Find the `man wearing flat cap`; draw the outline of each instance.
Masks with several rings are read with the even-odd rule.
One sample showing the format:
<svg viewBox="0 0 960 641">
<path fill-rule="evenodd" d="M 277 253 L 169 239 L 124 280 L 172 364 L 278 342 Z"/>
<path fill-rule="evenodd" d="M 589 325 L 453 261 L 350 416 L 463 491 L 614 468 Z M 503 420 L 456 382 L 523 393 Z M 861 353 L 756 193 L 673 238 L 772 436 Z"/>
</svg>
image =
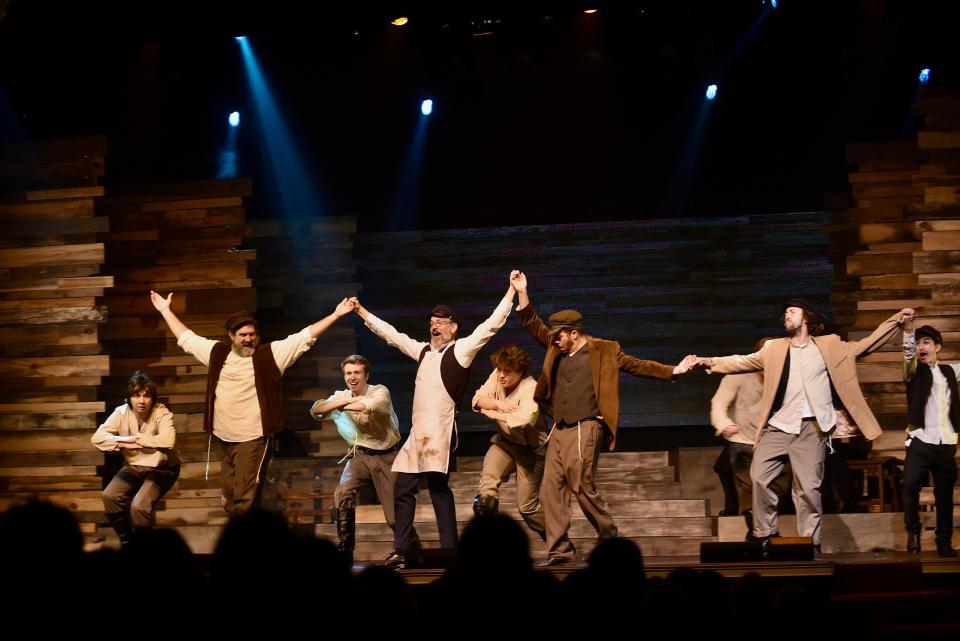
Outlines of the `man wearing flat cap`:
<svg viewBox="0 0 960 641">
<path fill-rule="evenodd" d="M 919 493 L 929 476 L 933 477 L 936 518 L 935 536 L 937 555 L 941 557 L 956 557 L 957 553 L 952 546 L 953 522 L 953 495 L 958 473 L 956 455 L 960 422 L 960 393 L 957 380 L 960 375 L 960 364 L 939 362 L 938 357 L 943 345 L 942 334 L 929 324 L 914 328 L 915 310 L 908 309 L 904 319 L 903 347 L 904 359 L 904 381 L 906 385 L 908 416 L 903 495 L 905 527 L 907 534 L 907 550 L 914 555 L 921 552 L 921 523 L 919 513 Z"/>
<path fill-rule="evenodd" d="M 456 415 L 465 393 L 471 364 L 480 350 L 506 322 L 516 292 L 510 283 L 506 293 L 491 316 L 466 337 L 458 338 L 460 318 L 450 307 L 441 304 L 434 307 L 429 316 L 429 342 L 417 341 L 368 311 L 355 299 L 351 299 L 367 327 L 386 342 L 417 362 L 418 366 L 415 383 L 410 434 L 397 455 L 392 468 L 397 474 L 395 486 L 395 551 L 384 563 L 391 567 L 404 567 L 405 551 L 411 548 L 417 493 L 421 477 L 426 480 L 437 521 L 441 548 L 456 548 L 458 537 L 454 495 L 448 484 L 451 453 L 456 449 Z"/>
<path fill-rule="evenodd" d="M 262 475 L 269 461 L 271 437 L 283 427 L 284 415 L 281 376 L 338 319 L 353 311 L 353 303 L 344 298 L 329 316 L 282 340 L 261 344 L 257 322 L 249 312 L 239 312 L 226 320 L 225 327 L 230 343 L 212 340 L 199 336 L 185 326 L 171 309 L 172 293 L 165 298 L 151 290 L 151 302 L 161 314 L 183 350 L 208 367 L 204 428 L 220 445 L 223 455 L 221 462 L 222 494 L 225 509 L 231 519 L 259 506 Z"/>
<path fill-rule="evenodd" d="M 585 333 L 582 315 L 578 311 L 569 309 L 556 312 L 549 317 L 549 325 L 544 324 L 530 303 L 526 275 L 514 271 L 510 276 L 519 296 L 518 308 L 523 326 L 547 351 L 534 397 L 553 419 L 553 427 L 548 438 L 544 474 L 540 493 L 545 517 L 548 557 L 541 565 L 561 565 L 575 561 L 576 551 L 568 535 L 570 523 L 569 496 L 574 495 L 585 515 L 594 526 L 601 540 L 618 536 L 618 530 L 595 484 L 598 456 L 605 441 L 612 451 L 615 447 L 619 415 L 619 372 L 623 371 L 636 376 L 671 381 L 675 375 L 686 373 L 696 361 L 696 356 L 688 356 L 676 367 L 625 355 L 617 342 L 592 337 Z"/>
<path fill-rule="evenodd" d="M 907 309 L 895 313 L 864 339 L 847 342 L 835 334 L 827 334 L 827 319 L 804 299 L 794 298 L 783 304 L 783 322 L 787 337 L 767 341 L 759 351 L 745 356 L 738 355 L 700 359 L 698 364 L 705 365 L 710 373 L 764 372 L 763 390 L 759 406 L 758 431 L 752 466 L 754 535 L 765 542 L 778 535 L 777 495 L 771 486 L 789 458 L 794 475 L 793 492 L 799 535 L 813 538 L 815 556 L 820 556 L 822 508 L 821 487 L 830 436 L 837 424 L 837 410 L 844 408 L 868 441 L 877 438 L 882 431 L 865 400 L 859 386 L 855 359 L 874 351 L 896 335 Z"/>
</svg>

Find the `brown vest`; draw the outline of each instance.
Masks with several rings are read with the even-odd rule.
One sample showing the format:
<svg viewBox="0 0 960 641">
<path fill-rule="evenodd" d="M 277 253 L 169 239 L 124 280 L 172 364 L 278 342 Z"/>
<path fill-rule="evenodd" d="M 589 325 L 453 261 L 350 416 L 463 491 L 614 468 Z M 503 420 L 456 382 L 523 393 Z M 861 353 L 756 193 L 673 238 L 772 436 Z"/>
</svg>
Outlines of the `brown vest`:
<svg viewBox="0 0 960 641">
<path fill-rule="evenodd" d="M 588 348 L 584 346 L 574 356 L 560 355 L 555 364 L 555 389 L 553 405 L 554 421 L 559 424 L 572 425 L 584 419 L 600 416 L 589 358 Z"/>
<path fill-rule="evenodd" d="M 258 346 L 253 356 L 255 383 L 260 410 L 262 427 L 265 436 L 270 436 L 283 428 L 284 418 L 283 398 L 281 373 L 268 343 Z M 231 349 L 229 343 L 217 342 L 212 348 L 209 362 L 206 395 L 206 402 L 203 427 L 205 431 L 212 433 L 215 396 L 220 374 Z"/>
</svg>

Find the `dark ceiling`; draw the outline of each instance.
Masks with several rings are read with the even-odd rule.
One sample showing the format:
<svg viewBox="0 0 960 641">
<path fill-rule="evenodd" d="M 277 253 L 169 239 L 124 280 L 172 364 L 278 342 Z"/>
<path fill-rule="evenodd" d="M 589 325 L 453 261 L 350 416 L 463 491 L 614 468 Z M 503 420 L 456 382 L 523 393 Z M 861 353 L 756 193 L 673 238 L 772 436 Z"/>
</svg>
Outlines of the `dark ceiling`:
<svg viewBox="0 0 960 641">
<path fill-rule="evenodd" d="M 283 0 L 270 2 L 51 2 L 47 0 L 8 0 L 0 29 L 0 115 L 5 140 L 96 134 L 110 135 L 107 184 L 213 177 L 225 135 L 227 112 L 240 109 L 240 170 L 255 180 L 254 214 L 268 214 L 276 205 L 251 109 L 244 67 L 234 35 L 247 34 L 327 214 L 358 214 L 363 229 L 430 228 L 673 216 L 703 216 L 821 209 L 824 193 L 846 189 L 845 142 L 911 136 L 917 123 L 910 113 L 920 67 L 932 67 L 934 84 L 957 83 L 956 2 L 782 0 L 776 12 L 760 1 L 594 2 L 595 14 L 584 14 L 587 3 L 533 2 L 352 2 L 343 6 Z M 417 121 L 419 100 L 429 95 L 437 105 L 427 127 L 415 201 L 401 178 Z M 396 219 L 397 186 L 413 204 L 408 218 Z M 709 81 L 720 84 L 718 100 L 703 108 L 703 92 Z M 388 24 L 397 14 L 410 16 L 405 28 Z"/>
</svg>

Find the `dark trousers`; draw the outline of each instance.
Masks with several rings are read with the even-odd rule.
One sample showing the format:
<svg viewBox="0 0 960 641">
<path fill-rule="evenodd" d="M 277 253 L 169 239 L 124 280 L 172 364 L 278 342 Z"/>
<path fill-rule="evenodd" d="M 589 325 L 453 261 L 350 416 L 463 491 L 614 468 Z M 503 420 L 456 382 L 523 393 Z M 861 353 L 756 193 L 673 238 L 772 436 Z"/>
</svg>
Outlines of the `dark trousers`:
<svg viewBox="0 0 960 641">
<path fill-rule="evenodd" d="M 919 491 L 926 484 L 929 474 L 933 476 L 936 514 L 936 537 L 938 541 L 948 542 L 952 539 L 953 525 L 953 495 L 958 473 L 956 458 L 957 445 L 932 445 L 915 438 L 906 449 L 904 468 L 904 483 L 903 498 L 905 527 L 908 533 L 915 534 L 920 533 L 921 525 L 919 514 Z"/>
<path fill-rule="evenodd" d="M 159 501 L 174 485 L 180 473 L 180 466 L 147 467 L 125 464 L 105 488 L 102 497 L 107 514 L 129 512 L 132 525 L 139 527 L 152 527 L 156 505 Z"/>
<path fill-rule="evenodd" d="M 457 520 L 453 491 L 448 486 L 449 474 L 441 472 L 408 473 L 398 472 L 394 488 L 395 514 L 395 547 L 399 550 L 410 549 L 416 506 L 416 500 L 421 478 L 426 480 L 437 521 L 440 543 L 442 548 L 456 548 L 458 543 Z"/>
</svg>

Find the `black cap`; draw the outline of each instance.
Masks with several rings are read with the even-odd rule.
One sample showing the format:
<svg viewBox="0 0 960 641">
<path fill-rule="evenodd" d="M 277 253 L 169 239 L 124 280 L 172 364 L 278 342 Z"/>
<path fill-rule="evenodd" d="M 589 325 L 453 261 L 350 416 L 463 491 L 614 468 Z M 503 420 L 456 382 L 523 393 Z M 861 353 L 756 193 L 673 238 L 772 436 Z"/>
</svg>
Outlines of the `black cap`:
<svg viewBox="0 0 960 641">
<path fill-rule="evenodd" d="M 225 327 L 228 332 L 233 333 L 238 329 L 246 325 L 252 325 L 257 329 L 257 321 L 250 312 L 242 311 L 231 316 L 225 323 Z"/>
<path fill-rule="evenodd" d="M 915 329 L 915 336 L 918 340 L 921 336 L 925 336 L 929 338 L 936 344 L 942 345 L 942 337 L 940 331 L 929 325 L 924 325 Z"/>
<path fill-rule="evenodd" d="M 460 320 L 459 317 L 453 309 L 445 305 L 436 305 L 431 312 L 430 317 L 445 318 L 450 319 L 453 323 L 460 324 Z"/>
<path fill-rule="evenodd" d="M 790 307 L 796 307 L 824 316 L 820 311 L 816 309 L 813 305 L 804 299 L 800 298 L 791 298 L 784 303 L 782 307 L 783 311 Z"/>
</svg>

